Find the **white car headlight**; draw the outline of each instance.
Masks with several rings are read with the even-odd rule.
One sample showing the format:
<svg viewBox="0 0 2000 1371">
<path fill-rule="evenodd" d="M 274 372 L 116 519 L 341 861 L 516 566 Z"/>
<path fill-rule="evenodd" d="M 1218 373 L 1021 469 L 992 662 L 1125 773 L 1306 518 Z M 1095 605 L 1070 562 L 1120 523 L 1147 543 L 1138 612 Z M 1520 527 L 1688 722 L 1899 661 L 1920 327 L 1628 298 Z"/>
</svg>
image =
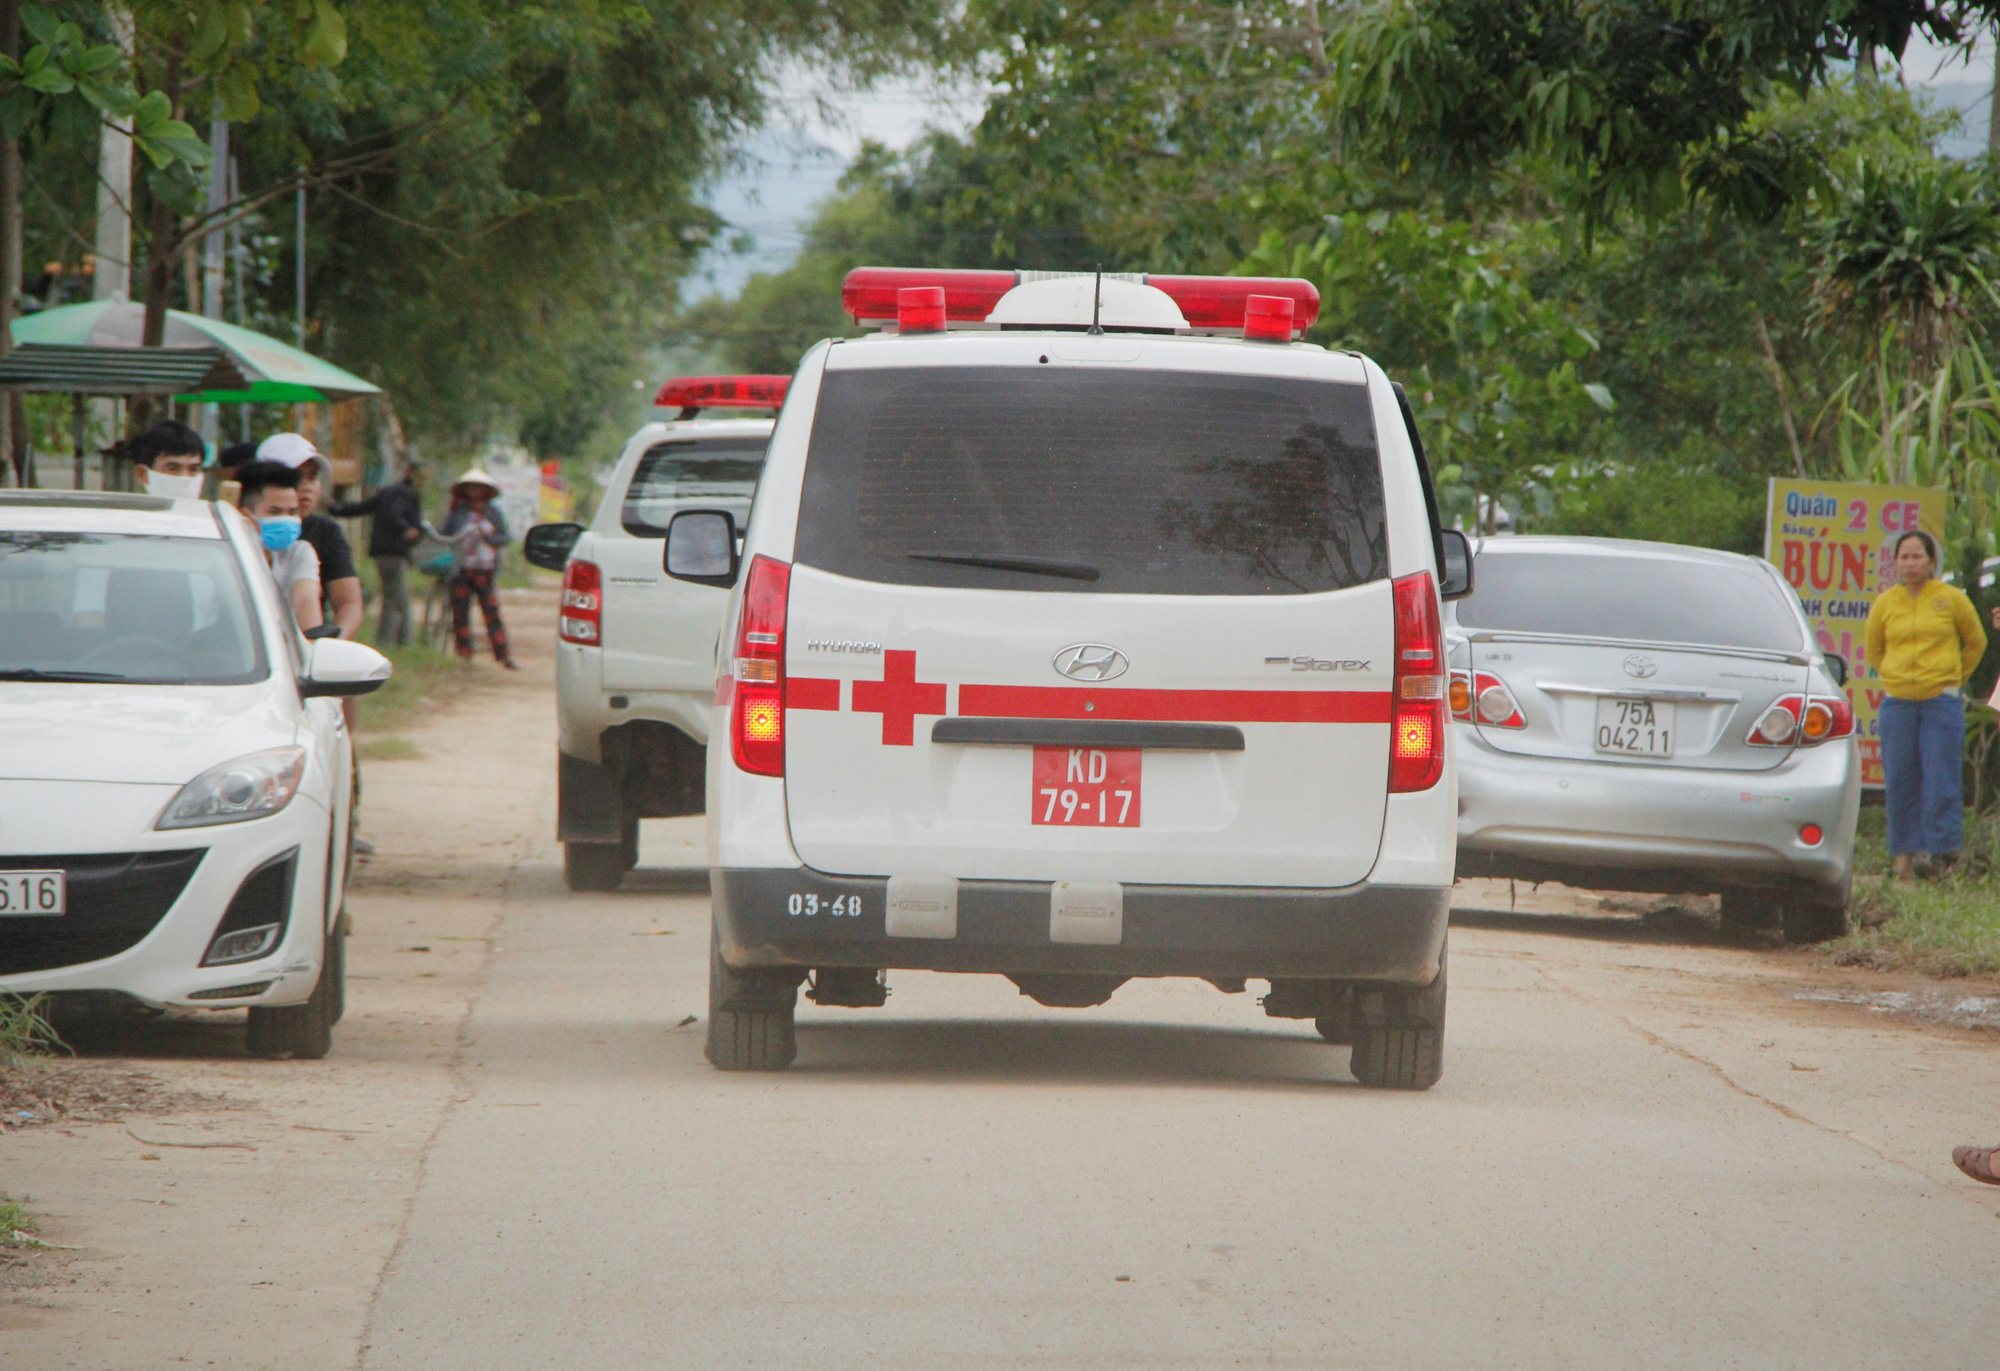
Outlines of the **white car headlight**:
<svg viewBox="0 0 2000 1371">
<path fill-rule="evenodd" d="M 254 752 L 207 770 L 182 788 L 156 822 L 155 829 L 166 830 L 226 824 L 266 817 L 283 809 L 296 793 L 304 771 L 305 750 L 295 745 Z"/>
</svg>

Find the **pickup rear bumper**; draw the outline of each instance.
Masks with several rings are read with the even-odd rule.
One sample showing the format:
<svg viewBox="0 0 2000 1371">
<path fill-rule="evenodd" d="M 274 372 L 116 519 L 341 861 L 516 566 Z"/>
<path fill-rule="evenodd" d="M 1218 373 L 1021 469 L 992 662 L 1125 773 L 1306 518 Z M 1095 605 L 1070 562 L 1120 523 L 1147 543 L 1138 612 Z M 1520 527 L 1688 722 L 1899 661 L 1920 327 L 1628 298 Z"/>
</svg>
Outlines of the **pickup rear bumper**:
<svg viewBox="0 0 2000 1371">
<path fill-rule="evenodd" d="M 712 900 L 722 959 L 732 968 L 847 967 L 967 972 L 1330 979 L 1426 985 L 1435 977 L 1445 936 L 1451 892 L 1449 887 L 1359 885 L 1331 890 L 1127 885 L 1123 889 L 1123 937 L 1117 944 L 1060 943 L 1051 939 L 1051 885 L 1047 882 L 960 881 L 956 936 L 948 938 L 889 937 L 884 930 L 888 880 L 831 876 L 802 866 L 794 869 L 711 869 Z"/>
</svg>

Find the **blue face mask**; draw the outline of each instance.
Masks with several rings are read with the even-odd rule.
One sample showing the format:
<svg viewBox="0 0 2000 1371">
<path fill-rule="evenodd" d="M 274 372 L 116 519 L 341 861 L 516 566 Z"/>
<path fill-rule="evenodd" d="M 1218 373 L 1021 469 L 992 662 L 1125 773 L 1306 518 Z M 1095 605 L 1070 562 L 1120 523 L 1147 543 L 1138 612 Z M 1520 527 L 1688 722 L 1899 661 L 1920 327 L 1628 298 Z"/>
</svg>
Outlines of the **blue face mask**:
<svg viewBox="0 0 2000 1371">
<path fill-rule="evenodd" d="M 274 516 L 260 520 L 262 546 L 270 552 L 282 552 L 291 547 L 300 537 L 302 525 L 301 519 L 294 516 Z"/>
</svg>

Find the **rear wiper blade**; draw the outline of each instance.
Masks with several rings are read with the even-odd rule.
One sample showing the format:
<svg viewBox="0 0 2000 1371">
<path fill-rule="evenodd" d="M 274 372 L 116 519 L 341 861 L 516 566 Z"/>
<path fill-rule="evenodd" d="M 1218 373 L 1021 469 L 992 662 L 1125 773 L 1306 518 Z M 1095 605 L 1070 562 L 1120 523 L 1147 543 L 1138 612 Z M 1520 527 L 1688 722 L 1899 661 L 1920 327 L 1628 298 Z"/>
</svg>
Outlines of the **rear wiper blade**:
<svg viewBox="0 0 2000 1371">
<path fill-rule="evenodd" d="M 131 679 L 127 674 L 117 673 L 58 670 L 16 669 L 12 670 L 0 670 L 0 681 L 45 682 L 104 682 L 125 681 Z"/>
<path fill-rule="evenodd" d="M 1096 565 L 1080 561 L 1016 554 L 996 553 L 930 551 L 915 551 L 902 554 L 908 558 L 950 564 L 1012 571 L 1086 581 L 1098 580 L 1101 572 Z"/>
</svg>

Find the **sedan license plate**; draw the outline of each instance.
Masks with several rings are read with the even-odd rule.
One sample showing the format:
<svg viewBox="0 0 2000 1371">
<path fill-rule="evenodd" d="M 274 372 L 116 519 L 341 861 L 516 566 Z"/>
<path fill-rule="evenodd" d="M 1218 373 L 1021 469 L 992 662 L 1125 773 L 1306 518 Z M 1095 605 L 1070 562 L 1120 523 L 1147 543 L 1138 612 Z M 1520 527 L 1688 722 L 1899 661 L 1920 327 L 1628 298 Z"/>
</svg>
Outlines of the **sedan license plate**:
<svg viewBox="0 0 2000 1371">
<path fill-rule="evenodd" d="M 1595 746 L 1598 752 L 1622 755 L 1672 757 L 1675 728 L 1675 706 L 1670 703 L 1634 698 L 1600 698 L 1597 703 Z"/>
<path fill-rule="evenodd" d="M 1140 827 L 1142 751 L 1138 749 L 1077 748 L 1036 746 L 1034 754 L 1031 819 L 1034 825 Z"/>
<path fill-rule="evenodd" d="M 66 912 L 66 873 L 61 870 L 0 870 L 0 917 L 17 916 L 60 916 Z"/>
</svg>

